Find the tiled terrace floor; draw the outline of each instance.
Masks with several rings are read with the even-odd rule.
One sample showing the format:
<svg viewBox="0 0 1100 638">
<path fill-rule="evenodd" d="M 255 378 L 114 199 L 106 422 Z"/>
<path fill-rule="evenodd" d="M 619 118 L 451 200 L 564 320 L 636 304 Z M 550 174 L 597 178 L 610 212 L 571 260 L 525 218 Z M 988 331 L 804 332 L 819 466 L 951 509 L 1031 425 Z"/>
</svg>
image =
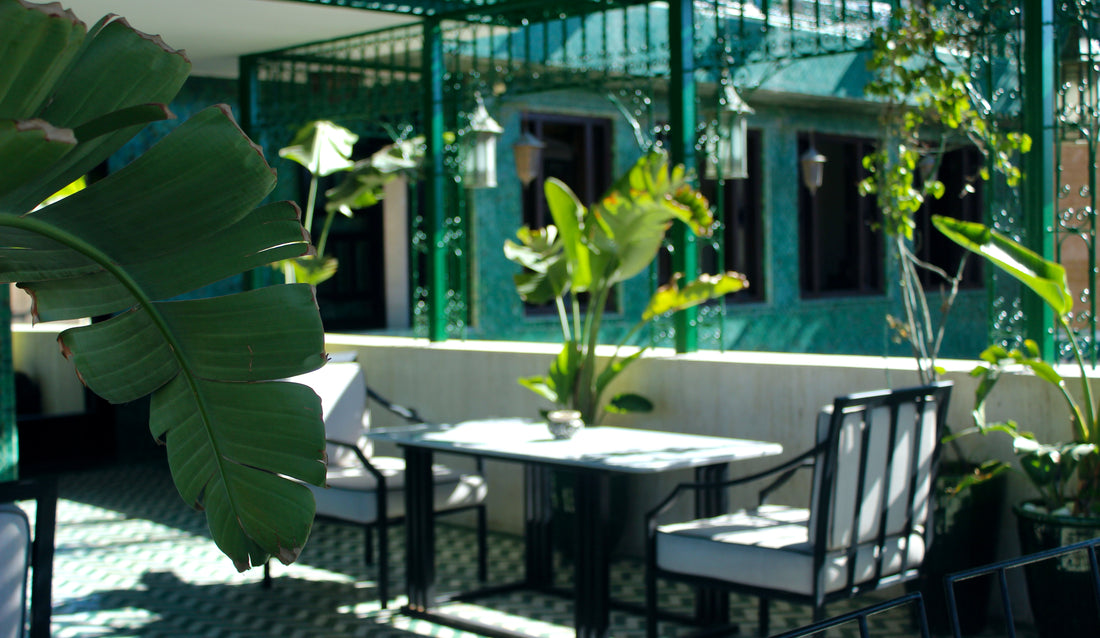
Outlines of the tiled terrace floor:
<svg viewBox="0 0 1100 638">
<path fill-rule="evenodd" d="M 263 590 L 259 568 L 240 575 L 210 541 L 203 516 L 188 509 L 176 494 L 166 470 L 159 464 L 67 474 L 61 480 L 54 588 L 53 636 L 62 637 L 172 637 L 277 638 L 365 636 L 376 638 L 411 638 L 416 635 L 462 637 L 470 635 L 380 609 L 376 599 L 374 571 L 362 562 L 363 537 L 360 530 L 319 521 L 298 563 L 289 567 L 275 565 L 275 588 Z M 543 636 L 570 636 L 571 606 L 567 600 L 536 594 L 510 594 L 464 606 L 459 611 L 493 623 Z M 462 528 L 439 525 L 437 563 L 442 590 L 475 583 L 473 533 Z M 519 538 L 496 534 L 491 540 L 491 580 L 503 583 L 520 575 L 523 548 Z M 616 561 L 612 578 L 615 596 L 640 602 L 642 595 L 642 569 L 638 561 Z M 774 632 L 808 623 L 806 608 L 773 603 Z M 628 613 L 613 614 L 613 635 L 638 638 L 644 634 L 642 618 Z M 755 601 L 733 596 L 733 617 L 745 619 L 741 635 L 755 635 Z M 888 638 L 917 635 L 905 617 L 878 622 L 874 635 Z M 403 592 L 403 528 L 394 529 L 394 593 Z M 689 600 L 685 590 L 663 585 L 668 608 L 685 608 Z M 670 636 L 683 628 L 664 622 L 662 633 Z M 829 612 L 838 614 L 850 608 L 837 604 Z"/>
</svg>

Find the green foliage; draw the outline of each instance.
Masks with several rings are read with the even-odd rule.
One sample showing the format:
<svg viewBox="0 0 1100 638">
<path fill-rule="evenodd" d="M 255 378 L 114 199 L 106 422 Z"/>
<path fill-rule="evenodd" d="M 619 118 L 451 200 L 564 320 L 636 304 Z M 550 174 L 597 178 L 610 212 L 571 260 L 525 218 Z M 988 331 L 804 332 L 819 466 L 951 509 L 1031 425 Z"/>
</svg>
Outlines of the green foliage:
<svg viewBox="0 0 1100 638">
<path fill-rule="evenodd" d="M 521 228 L 517 233 L 518 242 L 507 241 L 504 247 L 505 257 L 524 268 L 514 278 L 517 291 L 524 301 L 533 304 L 556 303 L 563 335 L 563 348 L 546 375 L 519 379 L 520 383 L 548 400 L 580 411 L 585 423 L 598 423 L 604 412 L 648 411 L 653 404 L 637 394 L 618 395 L 604 405 L 602 395 L 611 382 L 643 353 L 644 348 L 622 358 L 618 351 L 642 327 L 657 316 L 687 308 L 748 286 L 745 276 L 731 272 L 703 277 L 680 288 L 678 276 L 655 293 L 641 318 L 619 344 L 610 360 L 597 370 L 596 349 L 605 308 L 614 286 L 646 270 L 657 255 L 668 227 L 678 219 L 698 234 L 709 234 L 713 221 L 706 199 L 689 185 L 683 166 L 669 168 L 666 154 L 656 150 L 641 157 L 632 169 L 618 179 L 600 201 L 586 208 L 563 182 L 549 178 L 543 187 L 554 224 L 541 229 Z M 582 310 L 578 294 L 588 294 L 587 308 Z"/>
<path fill-rule="evenodd" d="M 205 511 L 214 540 L 240 570 L 274 557 L 293 562 L 309 536 L 314 512 L 313 495 L 303 483 L 324 484 L 324 434 L 319 397 L 303 385 L 277 381 L 323 365 L 323 331 L 312 291 L 307 285 L 277 286 L 217 298 L 183 301 L 169 300 L 272 261 L 304 254 L 309 247 L 295 206 L 288 202 L 260 205 L 276 184 L 274 174 L 258 149 L 235 124 L 227 106 L 212 107 L 195 115 L 126 167 L 61 199 L 49 198 L 105 160 L 151 121 L 171 117 L 165 105 L 175 96 L 191 69 L 184 56 L 111 15 L 89 29 L 61 6 L 0 0 L 0 151 L 0 282 L 16 282 L 34 297 L 36 319 L 46 321 L 108 315 L 109 319 L 63 331 L 58 341 L 84 383 L 112 403 L 151 396 L 150 427 L 154 437 L 165 444 L 175 485 L 187 504 Z"/>
<path fill-rule="evenodd" d="M 929 200 L 943 197 L 945 185 L 935 177 L 945 151 L 972 143 L 1011 187 L 1019 183 L 1021 175 L 1014 158 L 1031 146 L 1027 135 L 1000 131 L 988 106 L 984 105 L 966 67 L 969 47 L 967 34 L 953 9 L 938 10 L 930 4 L 896 11 L 892 25 L 877 29 L 872 35 L 873 53 L 867 64 L 875 79 L 864 89 L 867 96 L 883 100 L 883 140 L 875 152 L 862 159 L 869 175 L 859 184 L 861 195 L 874 195 L 882 215 L 882 230 L 893 239 L 897 255 L 904 316 L 886 318 L 897 339 L 911 345 L 922 383 L 934 381 L 939 375 L 936 359 L 965 267 L 965 258 L 953 274 L 919 259 L 912 250 L 917 213 Z M 920 272 L 931 272 L 944 284 L 938 317 L 934 317 Z M 989 169 L 983 167 L 980 177 L 987 181 L 991 176 Z"/>
<path fill-rule="evenodd" d="M 312 234 L 319 178 L 341 172 L 344 178 L 337 186 L 326 191 L 325 218 L 316 246 L 316 253 L 281 262 L 275 265 L 287 273 L 287 280 L 311 284 L 315 286 L 332 277 L 338 268 L 337 259 L 324 257 L 328 236 L 336 211 L 350 217 L 355 210 L 375 205 L 383 199 L 385 185 L 400 175 L 413 175 L 419 170 L 425 150 L 423 137 L 394 142 L 365 159 L 353 162 L 351 158 L 354 146 L 359 138 L 355 133 L 330 121 L 318 120 L 309 122 L 296 133 L 290 144 L 279 151 L 280 156 L 292 160 L 306 168 L 311 176 L 306 206 L 304 227 Z"/>
<path fill-rule="evenodd" d="M 928 174 L 934 174 L 944 151 L 963 143 L 974 144 L 990 162 L 994 171 L 1003 175 L 1009 187 L 1017 185 L 1022 176 L 1014 157 L 1030 148 L 1030 139 L 1026 134 L 1000 131 L 988 106 L 976 100 L 980 93 L 966 69 L 964 57 L 969 55 L 965 33 L 959 32 L 950 15 L 942 15 L 931 4 L 897 11 L 892 27 L 876 29 L 872 36 L 873 54 L 867 65 L 876 78 L 864 89 L 868 96 L 883 99 L 887 106 L 885 142 L 876 152 L 864 158 L 864 165 L 872 175 L 860 184 L 863 194 L 877 194 L 885 230 L 891 236 L 902 235 L 911 240 L 915 226 L 913 216 L 928 197 L 940 198 L 944 191 L 943 183 L 931 178 L 919 186 L 915 185 L 921 159 L 928 156 L 935 161 Z M 990 170 L 983 169 L 981 179 L 990 179 Z"/>
<path fill-rule="evenodd" d="M 1014 450 L 1022 470 L 1041 495 L 1044 504 L 1051 512 L 1065 508 L 1072 514 L 1100 515 L 1100 434 L 1095 406 L 1082 353 L 1068 322 L 1073 299 L 1068 287 L 1065 271 L 1060 265 L 1045 259 L 1009 238 L 983 225 L 935 216 L 932 223 L 945 235 L 968 250 L 983 257 L 1039 295 L 1057 317 L 1074 353 L 1082 383 L 1080 402 L 1069 390 L 1063 378 L 1053 366 L 1041 359 L 1037 344 L 1028 340 L 1021 349 L 1010 350 L 998 345 L 989 346 L 980 356 L 981 362 L 970 374 L 980 380 L 976 390 L 973 414 L 974 430 L 981 433 L 1000 432 L 1013 436 Z M 1059 392 L 1069 410 L 1073 437 L 1069 441 L 1043 444 L 1013 421 L 990 423 L 985 420 L 985 402 L 1006 369 L 1027 371 L 1049 384 Z"/>
</svg>

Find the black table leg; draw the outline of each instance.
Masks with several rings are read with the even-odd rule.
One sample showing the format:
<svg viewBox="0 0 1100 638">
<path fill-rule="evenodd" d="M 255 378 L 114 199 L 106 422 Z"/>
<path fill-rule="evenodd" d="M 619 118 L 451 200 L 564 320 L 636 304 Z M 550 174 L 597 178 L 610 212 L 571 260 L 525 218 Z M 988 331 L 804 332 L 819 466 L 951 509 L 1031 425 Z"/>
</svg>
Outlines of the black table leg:
<svg viewBox="0 0 1100 638">
<path fill-rule="evenodd" d="M 608 477 L 605 472 L 581 470 L 577 473 L 576 492 L 577 535 L 575 563 L 575 626 L 577 638 L 607 638 L 609 631 L 610 597 L 610 573 L 607 531 L 608 497 Z"/>
<path fill-rule="evenodd" d="M 531 464 L 525 464 L 525 580 L 528 586 L 534 588 L 546 588 L 553 585 L 553 544 L 552 521 L 553 515 L 550 496 L 551 470 L 548 466 Z"/>
<path fill-rule="evenodd" d="M 695 592 L 695 612 L 697 620 L 705 626 L 715 626 L 728 625 L 730 621 L 728 593 L 718 589 L 698 587 Z M 728 496 L 725 490 L 696 490 L 695 513 L 696 518 L 705 518 L 715 516 L 725 512 L 728 507 Z M 718 464 L 696 468 L 695 473 L 696 482 L 711 483 L 725 481 L 728 477 L 728 464 Z"/>
<path fill-rule="evenodd" d="M 420 612 L 428 610 L 434 602 L 435 554 L 432 463 L 434 454 L 429 450 L 409 446 L 404 448 L 406 464 L 406 523 L 406 547 L 408 610 Z"/>
</svg>

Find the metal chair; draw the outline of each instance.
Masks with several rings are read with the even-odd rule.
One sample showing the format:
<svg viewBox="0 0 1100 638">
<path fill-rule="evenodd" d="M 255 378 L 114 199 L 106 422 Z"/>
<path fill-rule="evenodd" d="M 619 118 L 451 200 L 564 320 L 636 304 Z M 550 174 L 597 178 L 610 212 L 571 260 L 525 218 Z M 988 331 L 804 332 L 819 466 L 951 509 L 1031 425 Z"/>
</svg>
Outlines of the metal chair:
<svg viewBox="0 0 1100 638">
<path fill-rule="evenodd" d="M 53 479 L 25 479 L 0 484 L 0 638 L 49 638 L 52 601 L 51 597 L 56 519 L 57 487 Z M 33 531 L 28 516 L 15 502 L 35 500 L 35 516 Z M 29 625 L 28 622 L 27 587 L 28 575 L 30 579 Z"/>
<path fill-rule="evenodd" d="M 1009 574 L 1020 569 L 1026 570 L 1044 567 L 1054 567 L 1053 563 L 1057 561 L 1070 561 L 1072 576 L 1081 587 L 1074 588 L 1067 603 L 1079 614 L 1091 607 L 1095 616 L 1088 618 L 1081 616 L 1075 620 L 1076 629 L 1065 628 L 1067 632 L 1060 635 L 1095 635 L 1096 627 L 1100 627 L 1100 538 L 1075 543 L 998 562 L 989 565 L 950 574 L 945 577 L 946 598 L 953 636 L 961 638 L 963 634 L 959 617 L 959 602 L 957 598 L 957 584 L 979 578 L 992 578 L 996 584 L 995 593 L 1001 602 L 1004 624 L 1004 637 L 1013 638 L 1017 635 L 1016 621 L 1010 593 Z"/>
<path fill-rule="evenodd" d="M 914 623 L 917 634 L 922 638 L 930 638 L 930 631 L 923 599 L 919 592 L 912 592 L 880 603 L 824 620 L 773 636 L 772 638 L 801 638 L 818 635 L 826 630 L 856 623 L 860 638 L 868 638 L 872 636 L 869 620 L 874 616 L 890 612 L 900 611 L 909 608 L 906 620 Z M 892 631 L 888 634 L 893 638 L 899 634 Z"/>
<path fill-rule="evenodd" d="M 359 364 L 353 361 L 331 361 L 318 370 L 289 379 L 313 388 L 321 398 L 326 434 L 328 465 L 325 488 L 311 487 L 315 495 L 317 519 L 362 526 L 365 534 L 365 561 L 371 565 L 374 551 L 374 530 L 378 532 L 378 585 L 381 607 L 386 608 L 389 598 L 389 566 L 388 527 L 404 520 L 405 464 L 402 458 L 373 455 L 372 445 L 366 436 L 369 426 L 368 396 L 411 423 L 425 423 L 415 411 L 389 402 L 367 387 L 364 374 Z M 476 515 L 478 554 L 478 578 L 483 581 L 487 579 L 486 498 L 487 488 L 481 459 L 477 459 L 474 471 L 466 473 L 437 463 L 433 468 L 435 483 L 435 512 L 447 514 L 473 510 Z M 271 587 L 270 561 L 265 565 L 264 585 Z"/>
<path fill-rule="evenodd" d="M 825 604 L 915 578 L 931 539 L 931 492 L 951 385 L 945 382 L 914 388 L 868 392 L 839 397 L 819 413 L 815 447 L 774 468 L 731 481 L 680 484 L 647 515 L 646 578 L 647 637 L 655 638 L 658 623 L 657 578 L 664 578 L 720 590 L 730 590 L 759 596 L 759 634 L 768 635 L 768 600 L 774 598 L 812 605 L 815 622 L 823 619 Z M 773 479 L 759 494 L 758 507 L 706 519 L 662 525 L 659 520 L 684 492 L 695 492 L 698 498 L 713 498 L 731 487 L 768 478 Z M 768 496 L 803 467 L 814 471 L 808 508 L 766 504 Z M 713 625 L 728 619 L 728 610 L 702 620 Z"/>
</svg>

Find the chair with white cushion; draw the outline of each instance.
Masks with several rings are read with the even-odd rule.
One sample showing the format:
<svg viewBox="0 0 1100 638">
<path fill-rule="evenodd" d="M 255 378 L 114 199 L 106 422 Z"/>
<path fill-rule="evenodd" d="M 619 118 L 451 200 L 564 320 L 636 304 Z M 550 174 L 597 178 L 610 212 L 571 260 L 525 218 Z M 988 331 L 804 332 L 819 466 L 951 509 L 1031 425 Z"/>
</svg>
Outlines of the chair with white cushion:
<svg viewBox="0 0 1100 638">
<path fill-rule="evenodd" d="M 289 380 L 311 387 L 321 398 L 326 435 L 328 464 L 325 488 L 310 486 L 314 493 L 318 518 L 362 526 L 365 531 L 365 561 L 371 564 L 374 544 L 373 531 L 378 531 L 378 587 L 381 606 L 385 608 L 389 599 L 389 569 L 388 526 L 403 521 L 405 505 L 405 464 L 402 458 L 375 456 L 367 434 L 369 427 L 368 393 L 409 421 L 419 422 L 415 412 L 390 404 L 368 390 L 362 369 L 356 361 L 331 361 L 319 369 Z M 485 501 L 487 490 L 480 459 L 473 471 L 465 472 L 439 464 L 434 467 L 436 513 L 450 513 L 475 510 L 478 542 L 478 578 L 485 581 L 487 571 L 487 554 Z M 270 584 L 270 566 L 265 564 L 265 583 Z"/>
<path fill-rule="evenodd" d="M 0 483 L 0 638 L 49 638 L 51 619 L 51 597 L 57 493 L 56 483 L 51 479 L 26 479 Z M 25 511 L 17 503 L 35 501 L 33 527 Z M 30 594 L 29 606 L 27 599 L 28 590 Z"/>
<path fill-rule="evenodd" d="M 815 447 L 770 470 L 716 484 L 681 484 L 647 515 L 646 580 L 647 636 L 654 638 L 658 626 L 657 578 L 759 596 L 759 635 L 768 633 L 768 600 L 774 598 L 813 606 L 814 620 L 823 620 L 825 604 L 915 578 L 932 538 L 930 517 L 932 490 L 951 384 L 943 381 L 925 387 L 867 392 L 840 397 L 822 409 L 817 420 Z M 682 493 L 724 489 L 767 478 L 772 478 L 759 494 L 757 507 L 705 519 L 665 525 L 660 520 Z M 768 495 L 802 468 L 812 469 L 811 493 L 806 505 L 798 507 L 765 504 Z"/>
</svg>

